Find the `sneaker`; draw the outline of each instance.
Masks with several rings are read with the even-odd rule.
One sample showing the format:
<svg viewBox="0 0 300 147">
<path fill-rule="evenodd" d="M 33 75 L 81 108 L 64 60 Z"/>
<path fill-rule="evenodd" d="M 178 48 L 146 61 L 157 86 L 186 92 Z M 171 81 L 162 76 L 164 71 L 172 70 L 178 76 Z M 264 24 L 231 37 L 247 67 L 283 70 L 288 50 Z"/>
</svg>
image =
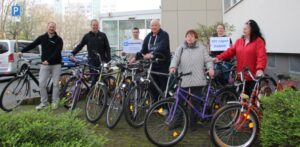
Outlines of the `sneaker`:
<svg viewBox="0 0 300 147">
<path fill-rule="evenodd" d="M 46 108 L 47 108 L 48 105 L 46 104 L 41 103 L 41 105 L 40 103 L 37 107 L 36 105 L 36 110 L 40 110 Z"/>
<path fill-rule="evenodd" d="M 53 109 L 53 110 L 58 108 L 58 103 L 55 103 L 55 102 L 51 104 L 51 109 Z"/>
</svg>

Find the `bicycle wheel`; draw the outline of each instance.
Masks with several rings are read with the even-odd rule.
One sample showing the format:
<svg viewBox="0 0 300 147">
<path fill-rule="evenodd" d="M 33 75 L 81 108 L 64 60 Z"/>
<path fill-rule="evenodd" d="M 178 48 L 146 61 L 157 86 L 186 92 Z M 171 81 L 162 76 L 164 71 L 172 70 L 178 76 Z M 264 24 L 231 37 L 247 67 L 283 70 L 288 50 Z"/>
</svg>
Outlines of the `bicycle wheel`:
<svg viewBox="0 0 300 147">
<path fill-rule="evenodd" d="M 4 87 L 4 88 L 1 94 L 0 101 L 0 105 L 1 109 L 8 112 L 11 111 L 22 103 L 23 100 L 26 99 L 29 93 L 30 85 L 28 79 L 21 77 L 17 77 L 13 79 Z"/>
<path fill-rule="evenodd" d="M 149 110 L 147 114 L 145 119 L 144 130 L 147 137 L 152 143 L 158 146 L 169 146 L 177 144 L 177 143 L 183 139 L 187 131 L 189 121 L 186 110 L 185 111 L 184 107 L 180 104 L 179 103 L 176 109 L 175 106 L 176 102 L 175 99 L 165 99 L 155 103 Z M 168 112 L 165 112 L 167 108 Z"/>
<path fill-rule="evenodd" d="M 210 103 L 209 107 L 210 105 L 211 114 L 213 114 L 222 107 L 226 105 L 228 103 L 226 102 L 233 101 L 238 101 L 239 97 L 236 91 L 235 92 L 235 87 L 225 87 L 221 89 L 215 94 L 215 95 Z"/>
<path fill-rule="evenodd" d="M 142 127 L 144 123 L 144 119 L 146 115 L 147 110 L 149 109 L 153 102 L 153 97 L 150 91 L 147 90 L 140 86 L 135 86 L 129 93 L 125 101 L 124 112 L 125 118 L 128 124 L 133 127 L 136 128 Z"/>
<path fill-rule="evenodd" d="M 247 108 L 242 109 L 242 106 L 239 104 L 232 104 L 225 106 L 218 111 L 217 112 L 214 116 L 211 122 L 210 133 L 210 137 L 214 145 L 219 146 L 231 146 L 242 147 L 251 146 L 251 144 L 255 141 L 257 137 L 257 133 L 259 132 L 259 123 L 258 118 L 255 112 L 251 110 L 249 116 L 247 113 L 246 115 L 247 109 Z"/>
<path fill-rule="evenodd" d="M 74 93 L 73 92 L 79 91 L 74 89 L 76 89 L 76 86 L 75 86 L 77 78 L 75 77 L 71 77 L 66 83 L 63 88 L 60 94 L 60 98 L 61 98 L 64 104 L 64 107 L 68 109 L 71 108 L 73 101 L 73 96 L 76 94 Z"/>
<path fill-rule="evenodd" d="M 108 108 L 106 121 L 107 127 L 111 129 L 115 127 L 119 121 L 122 115 L 123 111 L 123 105 L 125 95 L 123 90 L 119 89 L 116 89 L 111 100 L 109 105 Z"/>
<path fill-rule="evenodd" d="M 98 121 L 104 113 L 105 110 L 107 106 L 106 104 L 107 102 L 107 87 L 101 84 L 95 84 L 88 93 L 86 102 L 85 107 L 85 115 L 86 117 L 89 122 L 94 123 Z"/>
<path fill-rule="evenodd" d="M 67 83 L 67 82 L 72 76 L 72 74 L 68 72 L 64 72 L 66 73 L 62 73 L 60 76 L 59 82 L 60 92 L 62 90 Z M 53 88 L 53 83 L 52 86 Z"/>
</svg>

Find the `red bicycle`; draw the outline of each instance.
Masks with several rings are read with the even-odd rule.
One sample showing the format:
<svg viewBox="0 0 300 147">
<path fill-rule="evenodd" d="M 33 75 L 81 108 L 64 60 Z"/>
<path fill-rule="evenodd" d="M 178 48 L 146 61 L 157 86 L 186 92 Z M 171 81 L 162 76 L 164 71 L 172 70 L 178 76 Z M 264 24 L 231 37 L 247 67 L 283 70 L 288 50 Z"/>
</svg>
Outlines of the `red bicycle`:
<svg viewBox="0 0 300 147">
<path fill-rule="evenodd" d="M 298 81 L 290 80 L 290 76 L 282 75 L 278 75 L 278 82 L 275 82 L 275 80 L 268 76 L 264 76 L 255 78 L 247 67 L 240 73 L 240 78 L 243 83 L 242 91 L 240 97 L 240 101 L 232 102 L 228 102 L 228 104 L 217 111 L 214 116 L 211 122 L 210 132 L 210 136 L 213 143 L 217 146 L 236 146 L 240 147 L 251 146 L 255 141 L 259 132 L 260 126 L 260 122 L 262 115 L 261 107 L 260 103 L 260 99 L 262 95 L 270 95 L 272 91 L 278 91 L 282 90 L 287 87 L 295 89 Z M 244 93 L 245 89 L 245 83 L 244 76 L 246 72 L 255 82 L 255 85 L 250 96 L 249 96 Z M 271 88 L 275 86 L 275 89 Z"/>
</svg>

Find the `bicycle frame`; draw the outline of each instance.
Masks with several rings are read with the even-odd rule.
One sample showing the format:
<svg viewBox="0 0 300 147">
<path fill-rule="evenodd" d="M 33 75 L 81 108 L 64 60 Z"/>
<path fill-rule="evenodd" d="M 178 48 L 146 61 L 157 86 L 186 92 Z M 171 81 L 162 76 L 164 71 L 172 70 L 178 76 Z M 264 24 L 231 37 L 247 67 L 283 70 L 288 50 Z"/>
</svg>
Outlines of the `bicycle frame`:
<svg viewBox="0 0 300 147">
<path fill-rule="evenodd" d="M 176 101 L 175 106 L 172 107 L 170 112 L 171 112 L 167 119 L 170 123 L 174 118 L 177 108 L 179 104 L 179 101 L 182 99 L 187 103 L 190 108 L 191 106 L 192 111 L 196 112 L 199 118 L 203 119 L 203 120 L 212 118 L 213 115 L 211 114 L 206 114 L 206 109 L 208 105 L 208 102 L 209 96 L 216 94 L 214 93 L 211 87 L 211 81 L 209 81 L 208 88 L 205 97 L 204 96 L 202 97 L 197 96 L 179 87 L 180 88 L 177 88 L 175 97 Z M 202 106 L 202 110 L 201 112 L 197 110 L 197 109 L 188 99 L 188 97 L 192 97 L 190 98 L 195 99 L 204 102 Z M 186 95 L 188 96 L 185 96 Z"/>
</svg>

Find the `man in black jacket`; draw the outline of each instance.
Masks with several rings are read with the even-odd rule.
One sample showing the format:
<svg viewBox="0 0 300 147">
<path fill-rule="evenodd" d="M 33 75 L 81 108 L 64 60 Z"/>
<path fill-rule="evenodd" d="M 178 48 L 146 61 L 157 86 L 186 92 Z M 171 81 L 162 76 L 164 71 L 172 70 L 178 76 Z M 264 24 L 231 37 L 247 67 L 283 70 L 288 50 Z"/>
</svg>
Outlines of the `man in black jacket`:
<svg viewBox="0 0 300 147">
<path fill-rule="evenodd" d="M 62 38 L 57 35 L 56 30 L 56 24 L 53 22 L 49 22 L 48 25 L 48 32 L 40 36 L 20 52 L 18 53 L 21 57 L 22 53 L 29 51 L 39 45 L 41 45 L 42 49 L 41 59 L 42 63 L 39 74 L 39 83 L 41 99 L 41 103 L 35 108 L 38 110 L 48 106 L 48 98 L 47 85 L 47 81 L 51 74 L 53 84 L 52 103 L 51 107 L 55 110 L 58 106 L 59 96 L 59 80 L 61 72 L 61 62 L 62 58 L 61 53 L 63 46 L 63 42 Z"/>
<path fill-rule="evenodd" d="M 153 19 L 150 23 L 151 32 L 146 36 L 143 43 L 141 52 L 143 56 L 139 56 L 139 54 L 137 54 L 136 58 L 132 59 L 133 60 L 129 62 L 135 62 L 136 59 L 138 59 L 142 58 L 146 60 L 153 59 L 153 58 L 157 58 L 161 59 L 156 63 L 153 63 L 153 66 L 152 71 L 167 73 L 169 72 L 168 70 L 170 65 L 171 55 L 170 50 L 169 37 L 168 33 L 161 29 L 160 23 L 158 19 Z M 165 90 L 167 82 L 168 77 L 152 74 L 153 78 L 163 92 Z M 153 86 L 151 86 L 152 92 L 155 99 L 157 99 L 159 95 L 157 91 L 155 90 Z"/>
<path fill-rule="evenodd" d="M 72 52 L 72 55 L 69 57 L 73 60 L 75 60 L 74 55 L 75 55 L 86 45 L 87 45 L 88 57 L 88 61 L 91 66 L 100 67 L 100 64 L 109 62 L 111 60 L 110 47 L 107 37 L 105 33 L 99 31 L 99 22 L 95 19 L 94 18 L 91 22 L 91 26 L 92 30 L 86 34 L 84 36 L 80 43 L 78 44 Z M 97 75 L 93 75 L 91 76 L 92 80 L 92 84 L 93 86 L 96 82 L 98 78 L 98 76 Z M 96 71 L 92 69 L 90 69 L 91 74 L 92 73 L 96 73 Z M 100 62 L 99 57 L 97 54 L 101 55 L 100 56 L 101 61 Z"/>
</svg>

